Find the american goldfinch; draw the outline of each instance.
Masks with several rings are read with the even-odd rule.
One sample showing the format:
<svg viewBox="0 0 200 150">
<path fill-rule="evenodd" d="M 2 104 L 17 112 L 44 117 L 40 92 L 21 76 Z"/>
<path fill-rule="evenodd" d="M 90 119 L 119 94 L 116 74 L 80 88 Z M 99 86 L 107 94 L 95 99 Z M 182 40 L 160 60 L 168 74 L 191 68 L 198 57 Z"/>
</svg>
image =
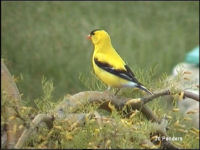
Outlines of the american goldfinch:
<svg viewBox="0 0 200 150">
<path fill-rule="evenodd" d="M 145 87 L 136 79 L 134 74 L 131 70 L 115 50 L 112 45 L 110 37 L 106 31 L 98 29 L 95 30 L 93 30 L 88 36 L 88 40 L 89 38 L 92 42 L 94 46 L 94 50 L 92 60 L 93 68 L 96 75 L 106 84 L 107 84 L 109 89 L 111 88 L 109 87 L 120 88 L 118 89 L 125 87 L 135 87 L 140 89 L 152 95 L 153 95 L 151 91 L 150 91 Z"/>
</svg>

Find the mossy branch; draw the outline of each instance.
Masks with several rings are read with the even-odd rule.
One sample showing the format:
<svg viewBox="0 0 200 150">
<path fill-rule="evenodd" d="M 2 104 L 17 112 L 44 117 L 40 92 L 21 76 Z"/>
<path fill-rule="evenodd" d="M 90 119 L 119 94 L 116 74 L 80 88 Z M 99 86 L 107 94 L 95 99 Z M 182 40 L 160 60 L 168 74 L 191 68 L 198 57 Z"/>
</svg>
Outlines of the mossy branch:
<svg viewBox="0 0 200 150">
<path fill-rule="evenodd" d="M 134 109 L 136 109 L 141 110 L 141 111 L 147 118 L 148 119 L 153 121 L 160 122 L 159 120 L 148 107 L 149 106 L 145 106 L 144 104 L 160 96 L 169 95 L 170 95 L 169 91 L 167 90 L 154 94 L 153 96 L 149 96 L 144 98 L 135 99 L 123 97 L 115 96 L 111 93 L 107 92 L 89 91 L 81 92 L 71 96 L 67 98 L 57 106 L 56 110 L 66 110 L 74 112 L 78 108 L 82 105 L 86 105 L 88 103 L 97 103 L 101 104 L 101 108 L 106 109 L 104 110 L 110 111 L 110 109 L 107 104 L 110 100 L 111 104 L 115 106 L 117 110 L 121 110 L 125 107 L 123 106 L 129 105 Z M 135 100 L 140 100 L 136 102 Z"/>
<path fill-rule="evenodd" d="M 110 109 L 107 104 L 108 104 L 109 100 L 118 110 L 122 110 L 126 105 L 130 105 L 133 109 L 137 109 L 141 111 L 147 118 L 148 119 L 159 123 L 160 121 L 150 109 L 145 104 L 155 99 L 156 98 L 165 96 L 170 95 L 170 91 L 169 90 L 165 90 L 160 92 L 159 92 L 149 96 L 143 98 L 139 98 L 135 99 L 123 97 L 115 96 L 111 93 L 107 92 L 91 91 L 87 91 L 78 93 L 73 95 L 66 98 L 57 106 L 56 111 L 61 110 L 65 110 L 65 113 L 70 112 L 75 112 L 82 104 L 82 106 L 87 104 L 88 103 L 97 103 L 101 104 L 101 108 L 106 109 L 104 110 L 110 111 Z M 186 91 L 184 91 L 184 95 L 190 98 L 195 98 L 193 99 L 198 100 L 197 98 L 198 96 L 192 93 L 190 93 Z"/>
</svg>

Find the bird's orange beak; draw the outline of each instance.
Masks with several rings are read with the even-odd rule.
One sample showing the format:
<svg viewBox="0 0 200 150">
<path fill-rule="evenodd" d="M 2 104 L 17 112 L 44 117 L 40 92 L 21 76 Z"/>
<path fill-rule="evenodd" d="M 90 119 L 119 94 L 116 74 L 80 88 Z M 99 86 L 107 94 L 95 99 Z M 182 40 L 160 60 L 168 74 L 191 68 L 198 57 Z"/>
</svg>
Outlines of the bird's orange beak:
<svg viewBox="0 0 200 150">
<path fill-rule="evenodd" d="M 91 40 L 91 36 L 89 35 L 87 35 L 87 39 L 90 40 Z"/>
</svg>

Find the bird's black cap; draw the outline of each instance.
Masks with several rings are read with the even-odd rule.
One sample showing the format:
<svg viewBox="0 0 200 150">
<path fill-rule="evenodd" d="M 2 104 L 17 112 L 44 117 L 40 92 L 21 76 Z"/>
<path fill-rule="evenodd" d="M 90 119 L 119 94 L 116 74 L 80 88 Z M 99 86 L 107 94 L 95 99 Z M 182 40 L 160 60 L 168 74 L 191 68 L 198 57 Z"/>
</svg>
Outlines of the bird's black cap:
<svg viewBox="0 0 200 150">
<path fill-rule="evenodd" d="M 94 32 L 102 29 L 96 29 L 92 31 L 91 30 L 90 35 L 94 35 Z"/>
</svg>

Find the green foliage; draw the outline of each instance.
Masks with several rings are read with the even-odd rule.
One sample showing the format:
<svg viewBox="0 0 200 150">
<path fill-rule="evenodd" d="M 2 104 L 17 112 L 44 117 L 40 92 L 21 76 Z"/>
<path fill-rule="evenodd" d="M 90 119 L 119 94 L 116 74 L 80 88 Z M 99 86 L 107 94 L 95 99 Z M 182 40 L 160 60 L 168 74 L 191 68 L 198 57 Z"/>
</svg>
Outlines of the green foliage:
<svg viewBox="0 0 200 150">
<path fill-rule="evenodd" d="M 35 109 L 31 107 L 23 106 L 18 99 L 15 99 L 10 95 L 4 91 L 1 91 L 1 125 L 2 129 L 1 127 L 2 130 L 6 124 L 7 128 L 8 128 L 8 124 L 10 128 L 12 126 L 14 127 L 9 129 L 10 130 L 9 132 L 14 135 L 18 132 L 23 129 L 30 124 L 32 118 L 38 113 Z"/>
<path fill-rule="evenodd" d="M 198 29 L 199 25 L 199 2 L 2 2 L 2 57 L 6 59 L 6 64 L 13 75 L 17 77 L 23 74 L 23 81 L 18 82 L 17 84 L 21 93 L 24 93 L 25 100 L 36 98 L 42 96 L 42 90 L 40 85 L 40 81 L 43 75 L 54 82 L 55 89 L 54 93 L 56 97 L 61 97 L 66 93 L 75 93 L 89 88 L 81 84 L 78 78 L 79 73 L 88 74 L 91 70 L 91 57 L 93 50 L 91 43 L 85 39 L 91 30 L 98 28 L 102 28 L 108 31 L 111 37 L 112 41 L 114 47 L 133 70 L 136 65 L 144 70 L 148 70 L 149 67 L 156 66 L 156 72 L 153 72 L 153 78 L 158 78 L 163 73 L 170 74 L 173 66 L 184 60 L 185 53 L 198 45 L 199 41 Z"/>
<path fill-rule="evenodd" d="M 91 71 L 88 73 L 80 73 L 79 75 L 79 79 L 82 85 L 84 86 L 89 90 L 97 90 L 95 89 L 101 90 L 105 90 L 107 86 L 100 81 L 94 73 L 95 72 Z"/>
<path fill-rule="evenodd" d="M 53 84 L 54 83 L 50 80 L 51 81 L 46 81 L 48 80 L 44 77 L 42 78 L 42 82 L 43 96 L 40 98 L 38 98 L 34 100 L 36 107 L 38 110 L 38 112 L 45 112 L 47 113 L 54 108 L 55 104 L 52 99 L 52 93 L 54 89 Z"/>
<path fill-rule="evenodd" d="M 23 148 L 60 148 L 58 149 L 67 148 L 77 148 L 81 149 L 90 148 L 94 149 L 101 148 L 113 148 L 117 149 L 132 148 L 138 149 L 143 148 L 155 148 L 160 146 L 148 147 L 140 143 L 149 138 L 150 133 L 154 133 L 156 130 L 158 125 L 146 119 L 140 111 L 136 110 L 131 110 L 132 114 L 128 117 L 123 114 L 131 107 L 126 107 L 121 111 L 117 111 L 112 104 L 107 105 L 111 108 L 111 114 L 99 108 L 99 104 L 87 104 L 80 107 L 74 111 L 68 113 L 80 113 L 91 114 L 96 111 L 107 119 L 100 125 L 93 116 L 86 115 L 85 123 L 81 124 L 71 123 L 65 120 L 54 120 L 53 126 L 50 130 L 45 126 L 39 126 L 37 130 L 34 131 L 25 144 Z M 174 102 L 170 109 L 169 104 L 165 98 L 159 98 L 154 100 L 147 104 L 159 118 L 168 118 L 168 122 L 167 126 L 169 129 L 167 133 L 169 137 L 177 137 L 182 139 L 182 141 L 170 141 L 175 145 L 182 148 L 199 148 L 198 141 L 199 143 L 199 130 L 190 126 L 190 120 L 186 119 L 179 111 L 174 111 L 179 98 L 174 92 Z M 30 118 L 32 118 L 39 113 L 51 113 L 56 104 L 52 99 L 53 86 L 53 82 L 43 77 L 42 82 L 43 96 L 40 98 L 34 101 L 37 109 L 23 106 L 18 110 L 21 117 L 25 119 L 27 124 L 31 122 Z M 3 93 L 2 106 L 0 107 L 5 108 L 9 105 L 12 108 L 15 103 L 7 100 L 5 91 Z M 154 82 L 164 86 L 165 78 L 162 77 Z M 125 89 L 121 94 L 121 96 L 126 96 L 131 97 L 128 90 L 128 93 Z M 178 77 L 167 83 L 169 88 L 172 82 L 174 82 L 180 78 Z M 3 121 L 2 126 L 5 121 L 5 114 L 1 116 Z M 143 95 L 143 93 L 139 93 L 134 92 L 138 97 Z M 99 83 L 94 79 L 94 85 Z M 147 81 L 152 77 L 148 76 L 146 79 Z M 137 73 L 139 77 L 140 70 Z M 142 69 L 140 73 L 143 73 Z M 83 82 L 89 82 L 88 80 Z"/>
</svg>

